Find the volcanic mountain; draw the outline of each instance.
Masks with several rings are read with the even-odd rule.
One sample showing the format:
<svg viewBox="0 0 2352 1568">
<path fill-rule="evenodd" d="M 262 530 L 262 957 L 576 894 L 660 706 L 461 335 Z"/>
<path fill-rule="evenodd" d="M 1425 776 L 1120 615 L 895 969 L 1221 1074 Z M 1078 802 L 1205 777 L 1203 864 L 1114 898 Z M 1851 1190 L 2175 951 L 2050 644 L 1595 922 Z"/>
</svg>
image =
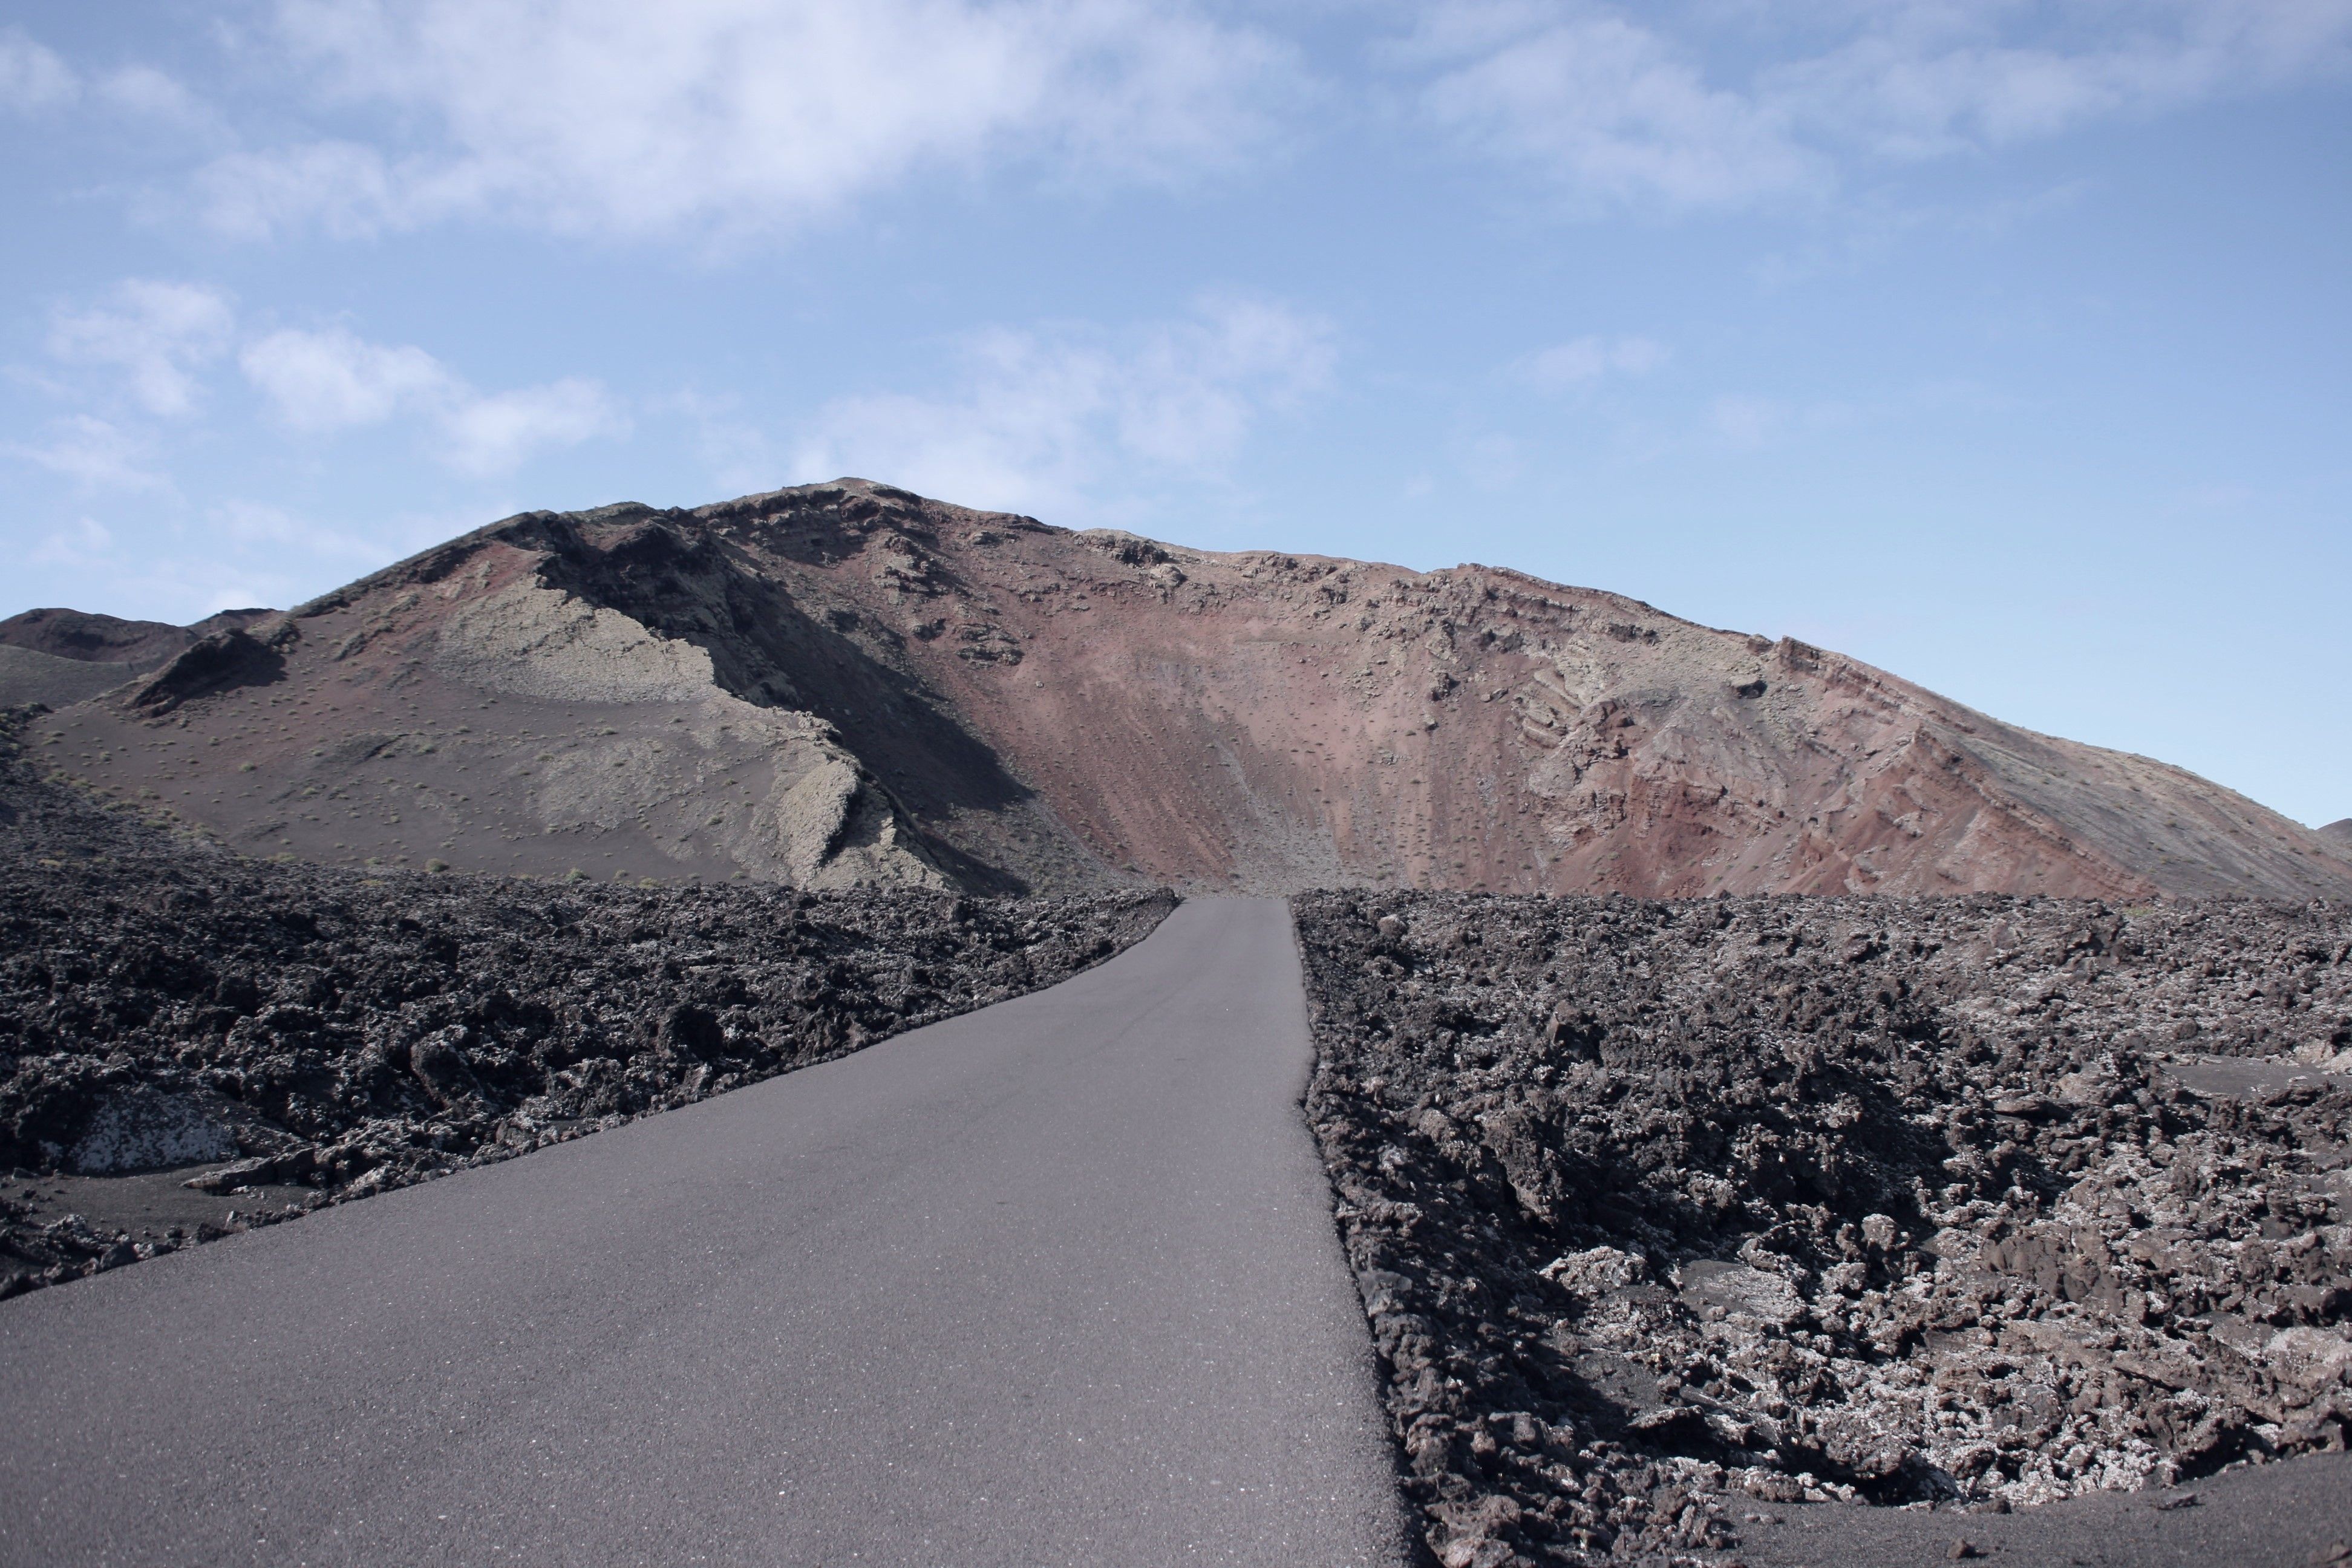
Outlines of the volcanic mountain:
<svg viewBox="0 0 2352 1568">
<path fill-rule="evenodd" d="M 121 619 L 68 609 L 35 609 L 0 621 L 0 707 L 38 702 L 57 708 L 104 692 L 160 667 L 213 632 L 247 625 L 272 613 L 264 609 L 226 610 L 191 626 Z"/>
<path fill-rule="evenodd" d="M 1073 890 L 1144 882 L 1265 891 L 1375 883 L 1535 892 L 2005 891 L 2099 896 L 2352 896 L 2352 841 L 2314 832 L 2175 766 L 2021 731 L 1823 648 L 1700 626 L 1625 598 L 1474 564 L 1436 572 L 1276 552 L 1214 553 L 944 504 L 847 479 L 683 510 L 629 504 L 505 519 L 272 618 L 211 628 L 149 678 L 44 717 L 28 737 L 56 769 L 257 853 L 546 875 Z"/>
</svg>

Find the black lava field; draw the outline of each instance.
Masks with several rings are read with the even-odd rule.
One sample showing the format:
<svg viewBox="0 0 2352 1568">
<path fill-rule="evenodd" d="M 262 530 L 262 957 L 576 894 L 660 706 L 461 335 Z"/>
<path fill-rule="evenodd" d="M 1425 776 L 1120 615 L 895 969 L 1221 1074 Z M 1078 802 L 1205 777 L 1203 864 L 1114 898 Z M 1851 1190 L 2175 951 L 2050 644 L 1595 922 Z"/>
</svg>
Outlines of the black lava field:
<svg viewBox="0 0 2352 1568">
<path fill-rule="evenodd" d="M 856 1049 L 877 1039 L 1062 980 L 1141 939 L 1173 905 L 1169 894 L 992 900 L 908 890 L 810 893 L 751 885 L 629 887 L 404 872 L 370 874 L 245 858 L 96 805 L 0 756 L 0 1171 L 18 1173 L 0 1200 L 0 1297 L 219 1235 L 214 1220 L 145 1233 L 104 1213 L 115 1183 L 58 1180 L 173 1170 L 236 1205 L 236 1226 L 263 1223 L 536 1148 Z M 64 1192 L 97 1209 L 45 1216 L 40 1201 Z"/>
<path fill-rule="evenodd" d="M 1830 1500 L 2000 1511 L 2347 1446 L 2352 1405 L 2352 907 L 2226 900 L 2136 907 L 2044 899 L 1760 898 L 1659 901 L 1350 890 L 1294 900 L 1318 1058 L 1304 1100 L 1370 1326 L 1407 1501 L 1443 1568 L 1662 1557 L 1732 1548 L 1748 1509 Z M 1064 980 L 1144 939 L 1173 906 L 1166 891 L 1013 900 L 919 891 L 809 892 L 750 883 L 639 885 L 338 868 L 244 858 L 37 774 L 14 745 L 20 709 L 0 730 L 0 1298 L 596 1131 Z"/>
<path fill-rule="evenodd" d="M 1681 902 L 1349 892 L 1297 899 L 1319 1059 L 1307 1100 L 1386 1378 L 1385 1399 L 1430 1546 L 1446 1568 L 1686 1552 L 1728 1544 L 1746 1508 L 1831 1498 L 2003 1510 L 2093 1489 L 2177 1482 L 2231 1463 L 2344 1447 L 2352 1421 L 2352 909 L 2230 902 L 2126 910 L 2053 900 L 1759 899 Z"/>
</svg>

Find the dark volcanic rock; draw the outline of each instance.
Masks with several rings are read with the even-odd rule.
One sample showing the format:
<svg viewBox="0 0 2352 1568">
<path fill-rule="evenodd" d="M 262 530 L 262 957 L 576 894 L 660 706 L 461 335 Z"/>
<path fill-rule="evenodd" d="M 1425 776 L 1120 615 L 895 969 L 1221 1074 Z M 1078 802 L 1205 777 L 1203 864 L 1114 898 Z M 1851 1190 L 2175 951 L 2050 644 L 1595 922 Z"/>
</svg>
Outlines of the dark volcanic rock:
<svg viewBox="0 0 2352 1568">
<path fill-rule="evenodd" d="M 286 658 L 280 649 L 293 640 L 291 625 L 283 622 L 258 637 L 240 627 L 227 627 L 199 639 L 170 661 L 151 680 L 128 698 L 129 706 L 153 719 L 168 715 L 185 702 L 233 686 L 267 685 L 283 678 Z"/>
<path fill-rule="evenodd" d="M 1066 977 L 1146 935 L 1173 902 L 1166 893 L 992 900 L 924 891 L 793 892 L 761 886 L 644 888 L 394 872 L 373 875 L 247 859 L 91 805 L 69 789 L 40 781 L 0 736 L 0 1172 L 15 1166 L 87 1199 L 93 1177 L 230 1160 L 189 1183 L 222 1195 L 249 1193 L 247 1221 L 400 1185 L 699 1099 Z M 0 1296 L 123 1262 L 155 1245 L 68 1214 L 44 1221 L 22 1193 L 0 1196 Z"/>
<path fill-rule="evenodd" d="M 56 658 L 88 662 L 123 664 L 134 669 L 154 668 L 208 635 L 253 623 L 273 613 L 264 609 L 229 610 L 184 627 L 159 622 L 127 620 L 110 616 L 54 607 L 26 611 L 0 621 L 0 643 Z"/>
<path fill-rule="evenodd" d="M 1319 1053 L 1307 1105 L 1339 1193 L 1341 1231 L 1388 1373 L 1387 1400 L 1432 1547 L 1445 1564 L 1566 1560 L 1722 1544 L 1746 1500 L 1841 1498 L 2003 1507 L 2196 1476 L 2237 1460 L 2342 1447 L 2352 1423 L 2352 908 L 2232 903 L 2134 909 L 2051 900 L 1732 900 L 1679 902 L 1323 892 L 1297 900 Z"/>
<path fill-rule="evenodd" d="M 38 702 L 55 709 L 85 700 L 123 684 L 168 661 L 207 635 L 247 625 L 270 614 L 262 610 L 227 610 L 188 627 L 45 607 L 0 620 L 0 708 Z"/>
</svg>

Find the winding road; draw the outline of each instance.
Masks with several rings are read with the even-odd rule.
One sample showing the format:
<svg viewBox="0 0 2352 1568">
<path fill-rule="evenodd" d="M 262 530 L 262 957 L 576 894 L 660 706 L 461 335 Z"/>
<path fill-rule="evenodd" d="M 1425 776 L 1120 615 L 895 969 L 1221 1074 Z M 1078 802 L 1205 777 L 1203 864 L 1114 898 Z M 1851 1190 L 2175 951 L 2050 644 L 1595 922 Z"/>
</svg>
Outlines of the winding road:
<svg viewBox="0 0 2352 1568">
<path fill-rule="evenodd" d="M 1335 1237 L 1324 1173 L 1296 1106 L 1310 1056 L 1300 974 L 1284 904 L 1234 900 L 1188 901 L 1142 944 L 1070 982 L 689 1108 L 530 1155 L 0 1304 L 0 1561 L 9 1564 L 1311 1564 L 1400 1563 L 1402 1527 L 1365 1323 Z"/>
</svg>

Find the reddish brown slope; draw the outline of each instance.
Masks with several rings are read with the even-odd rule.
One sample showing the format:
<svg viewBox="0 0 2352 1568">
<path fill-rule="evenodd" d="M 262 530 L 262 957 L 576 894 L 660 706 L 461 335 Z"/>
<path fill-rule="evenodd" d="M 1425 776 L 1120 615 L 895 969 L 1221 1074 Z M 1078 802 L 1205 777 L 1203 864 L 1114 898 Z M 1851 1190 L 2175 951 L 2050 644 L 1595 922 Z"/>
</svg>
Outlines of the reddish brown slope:
<svg viewBox="0 0 2352 1568">
<path fill-rule="evenodd" d="M 1435 572 L 1270 553 L 1213 554 L 929 502 L 887 487 L 845 479 L 677 513 L 632 507 L 509 519 L 302 609 L 282 635 L 283 674 L 193 700 L 168 718 L 111 700 L 73 710 L 78 758 L 117 788 L 150 787 L 157 740 L 176 744 L 181 809 L 248 841 L 310 854 L 356 853 L 362 826 L 378 850 L 541 871 L 613 858 L 634 871 L 887 879 L 915 874 L 1065 888 L 1129 879 L 1269 890 L 1363 882 L 1549 891 L 2021 891 L 2138 897 L 2164 894 L 2352 895 L 2352 852 L 2178 768 L 2018 731 L 1834 653 L 1696 626 L 1630 600 L 1477 566 Z M 348 777 L 382 795 L 425 782 L 445 832 L 404 835 L 389 812 L 301 809 Z M 846 764 L 861 776 L 823 800 L 796 857 L 776 847 L 794 781 Z M 215 774 L 230 726 L 267 779 Z M 465 790 L 408 752 L 469 756 Z M 751 820 L 707 825 L 705 806 L 726 789 Z M 186 718 L 201 745 L 158 731 Z M 277 697 L 277 730 L 253 705 Z"/>
<path fill-rule="evenodd" d="M 900 637 L 905 663 L 1104 859 L 1155 878 L 1277 889 L 1349 881 L 1652 892 L 2003 889 L 2128 895 L 2256 891 L 2291 896 L 2352 890 L 2352 860 L 2300 826 L 2179 769 L 2018 731 L 1838 655 L 1695 626 L 1629 600 L 1476 566 L 1435 573 L 1268 553 L 1218 555 L 941 507 L 877 487 L 848 483 L 748 499 L 698 516 L 796 593 L 841 595 Z"/>
</svg>

